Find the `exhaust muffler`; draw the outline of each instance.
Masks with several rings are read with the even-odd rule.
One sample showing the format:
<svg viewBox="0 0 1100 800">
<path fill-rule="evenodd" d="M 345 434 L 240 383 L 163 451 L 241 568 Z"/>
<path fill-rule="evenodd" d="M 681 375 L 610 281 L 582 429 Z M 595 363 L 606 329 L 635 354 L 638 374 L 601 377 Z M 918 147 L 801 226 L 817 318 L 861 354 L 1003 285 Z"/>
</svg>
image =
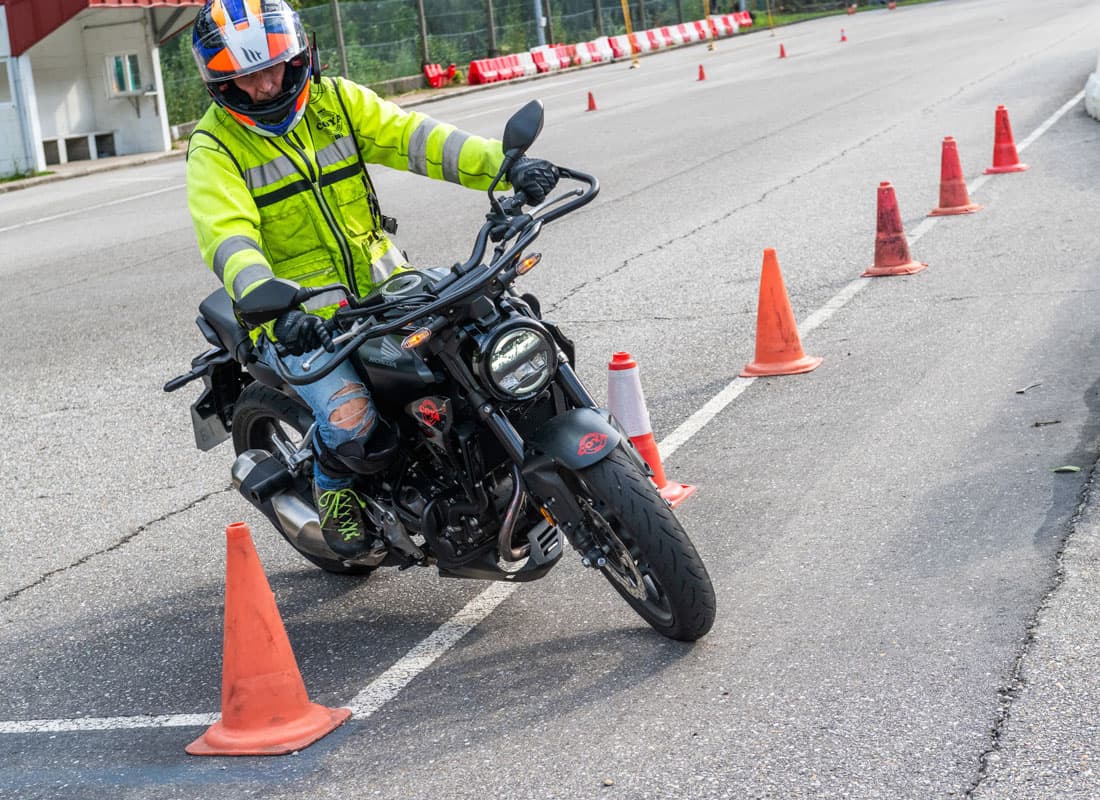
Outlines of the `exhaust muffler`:
<svg viewBox="0 0 1100 800">
<path fill-rule="evenodd" d="M 231 469 L 232 484 L 245 498 L 267 516 L 284 534 L 298 550 L 323 559 L 373 566 L 381 562 L 386 554 L 384 549 L 380 553 L 371 551 L 357 558 L 348 560 L 331 550 L 324 541 L 317 512 L 311 505 L 302 500 L 294 489 L 294 479 L 283 463 L 264 450 L 252 449 L 241 453 L 234 462 Z"/>
</svg>

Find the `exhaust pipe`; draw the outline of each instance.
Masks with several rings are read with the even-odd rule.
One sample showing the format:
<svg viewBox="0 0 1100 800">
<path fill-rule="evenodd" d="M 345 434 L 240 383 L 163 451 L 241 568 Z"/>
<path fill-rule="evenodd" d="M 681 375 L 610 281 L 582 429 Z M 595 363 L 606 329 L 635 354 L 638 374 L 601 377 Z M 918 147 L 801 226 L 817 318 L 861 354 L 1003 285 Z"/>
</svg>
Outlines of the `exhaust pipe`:
<svg viewBox="0 0 1100 800">
<path fill-rule="evenodd" d="M 231 470 L 232 485 L 252 504 L 264 513 L 284 534 L 298 550 L 323 559 L 373 566 L 385 559 L 386 552 L 369 552 L 355 559 L 346 559 L 330 549 L 324 541 L 317 512 L 311 505 L 303 501 L 293 489 L 293 477 L 283 464 L 264 450 L 254 449 L 241 453 L 233 463 Z"/>
</svg>

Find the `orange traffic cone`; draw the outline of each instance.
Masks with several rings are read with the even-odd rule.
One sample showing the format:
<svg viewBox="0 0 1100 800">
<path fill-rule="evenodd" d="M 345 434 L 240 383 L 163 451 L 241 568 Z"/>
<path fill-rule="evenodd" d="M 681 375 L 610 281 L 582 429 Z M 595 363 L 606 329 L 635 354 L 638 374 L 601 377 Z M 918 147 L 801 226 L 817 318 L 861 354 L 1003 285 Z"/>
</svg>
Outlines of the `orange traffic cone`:
<svg viewBox="0 0 1100 800">
<path fill-rule="evenodd" d="M 823 358 L 806 356 L 803 351 L 787 292 L 780 272 L 775 249 L 767 248 L 764 253 L 759 295 L 756 336 L 755 359 L 742 370 L 740 377 L 749 377 L 807 373 L 821 364 Z"/>
<path fill-rule="evenodd" d="M 786 58 L 787 56 L 784 45 L 781 42 L 779 50 L 779 58 L 782 59 Z"/>
<path fill-rule="evenodd" d="M 225 619 L 223 647 L 222 698 L 221 719 L 185 748 L 190 755 L 276 755 L 300 750 L 329 733 L 349 718 L 352 711 L 346 708 L 329 708 L 310 702 L 271 590 L 245 523 L 235 523 L 227 527 Z"/>
<path fill-rule="evenodd" d="M 912 274 L 925 269 L 928 265 L 911 259 L 906 236 L 904 232 L 894 189 L 890 183 L 885 181 L 880 183 L 878 190 L 877 225 L 874 265 L 862 273 L 862 277 L 872 277 Z"/>
<path fill-rule="evenodd" d="M 608 367 L 608 408 L 621 424 L 631 441 L 653 471 L 653 477 L 662 497 L 674 507 L 696 491 L 697 487 L 673 482 L 666 478 L 654 436 L 640 381 L 637 364 L 628 352 L 615 352 Z"/>
<path fill-rule="evenodd" d="M 596 111 L 597 109 L 596 103 L 592 92 L 588 92 L 588 103 L 586 111 Z"/>
<path fill-rule="evenodd" d="M 932 210 L 928 216 L 956 215 L 975 212 L 984 206 L 971 202 L 968 193 L 955 140 L 951 137 L 945 137 L 942 145 L 940 198 L 939 206 Z"/>
<path fill-rule="evenodd" d="M 995 174 L 1024 171 L 1030 167 L 1019 162 L 1018 156 L 1010 124 L 1007 110 L 1004 105 L 999 105 L 996 110 L 995 123 L 995 140 L 993 160 L 993 165 L 985 170 L 985 174 Z"/>
<path fill-rule="evenodd" d="M 848 40 L 844 29 L 842 27 L 841 31 L 840 42 L 847 42 Z"/>
<path fill-rule="evenodd" d="M 705 70 L 702 64 L 700 64 L 698 70 L 698 81 L 702 81 L 706 80 Z"/>
</svg>

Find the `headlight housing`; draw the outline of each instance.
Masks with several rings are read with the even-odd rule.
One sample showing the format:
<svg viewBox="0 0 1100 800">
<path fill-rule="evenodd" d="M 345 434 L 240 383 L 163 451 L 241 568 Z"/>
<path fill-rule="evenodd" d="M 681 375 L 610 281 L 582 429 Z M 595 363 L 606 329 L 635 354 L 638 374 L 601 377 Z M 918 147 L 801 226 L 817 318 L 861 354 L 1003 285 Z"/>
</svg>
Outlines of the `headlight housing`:
<svg viewBox="0 0 1100 800">
<path fill-rule="evenodd" d="M 475 360 L 478 373 L 496 396 L 509 400 L 526 400 L 541 392 L 553 377 L 557 364 L 556 349 L 549 333 L 526 320 L 516 324 L 506 324 L 490 333 Z"/>
</svg>

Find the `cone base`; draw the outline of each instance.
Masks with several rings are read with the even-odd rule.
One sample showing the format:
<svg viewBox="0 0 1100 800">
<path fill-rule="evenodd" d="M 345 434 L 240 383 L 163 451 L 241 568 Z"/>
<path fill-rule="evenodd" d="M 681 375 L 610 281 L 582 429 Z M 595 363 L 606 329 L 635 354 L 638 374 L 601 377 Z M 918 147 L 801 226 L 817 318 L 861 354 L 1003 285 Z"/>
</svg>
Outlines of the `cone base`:
<svg viewBox="0 0 1100 800">
<path fill-rule="evenodd" d="M 221 720 L 212 725 L 205 733 L 185 748 L 187 754 L 199 756 L 228 755 L 244 756 L 249 755 L 280 755 L 300 750 L 323 737 L 344 723 L 352 715 L 349 708 L 330 708 L 310 702 L 303 714 L 297 719 L 259 729 L 234 730 L 226 727 Z"/>
<path fill-rule="evenodd" d="M 984 170 L 985 174 L 1000 174 L 1018 172 L 1024 171 L 1030 168 L 1029 165 L 1018 163 L 1013 165 L 1001 166 L 992 166 Z"/>
<path fill-rule="evenodd" d="M 983 205 L 975 203 L 970 203 L 965 205 L 944 207 L 938 207 L 932 210 L 928 216 L 938 216 L 957 215 L 973 213 L 985 207 Z"/>
<path fill-rule="evenodd" d="M 769 363 L 753 362 L 747 365 L 740 373 L 740 377 L 762 377 L 805 373 L 816 369 L 822 362 L 824 358 L 818 357 L 802 356 L 801 358 L 780 362 Z"/>
<path fill-rule="evenodd" d="M 697 490 L 697 486 L 680 484 L 670 482 L 659 490 L 662 498 L 668 502 L 670 506 L 674 508 L 690 496 Z"/>
<path fill-rule="evenodd" d="M 925 263 L 913 261 L 897 265 L 883 266 L 873 266 L 862 273 L 860 277 L 876 277 L 893 276 L 913 274 L 919 272 L 929 266 Z"/>
</svg>

